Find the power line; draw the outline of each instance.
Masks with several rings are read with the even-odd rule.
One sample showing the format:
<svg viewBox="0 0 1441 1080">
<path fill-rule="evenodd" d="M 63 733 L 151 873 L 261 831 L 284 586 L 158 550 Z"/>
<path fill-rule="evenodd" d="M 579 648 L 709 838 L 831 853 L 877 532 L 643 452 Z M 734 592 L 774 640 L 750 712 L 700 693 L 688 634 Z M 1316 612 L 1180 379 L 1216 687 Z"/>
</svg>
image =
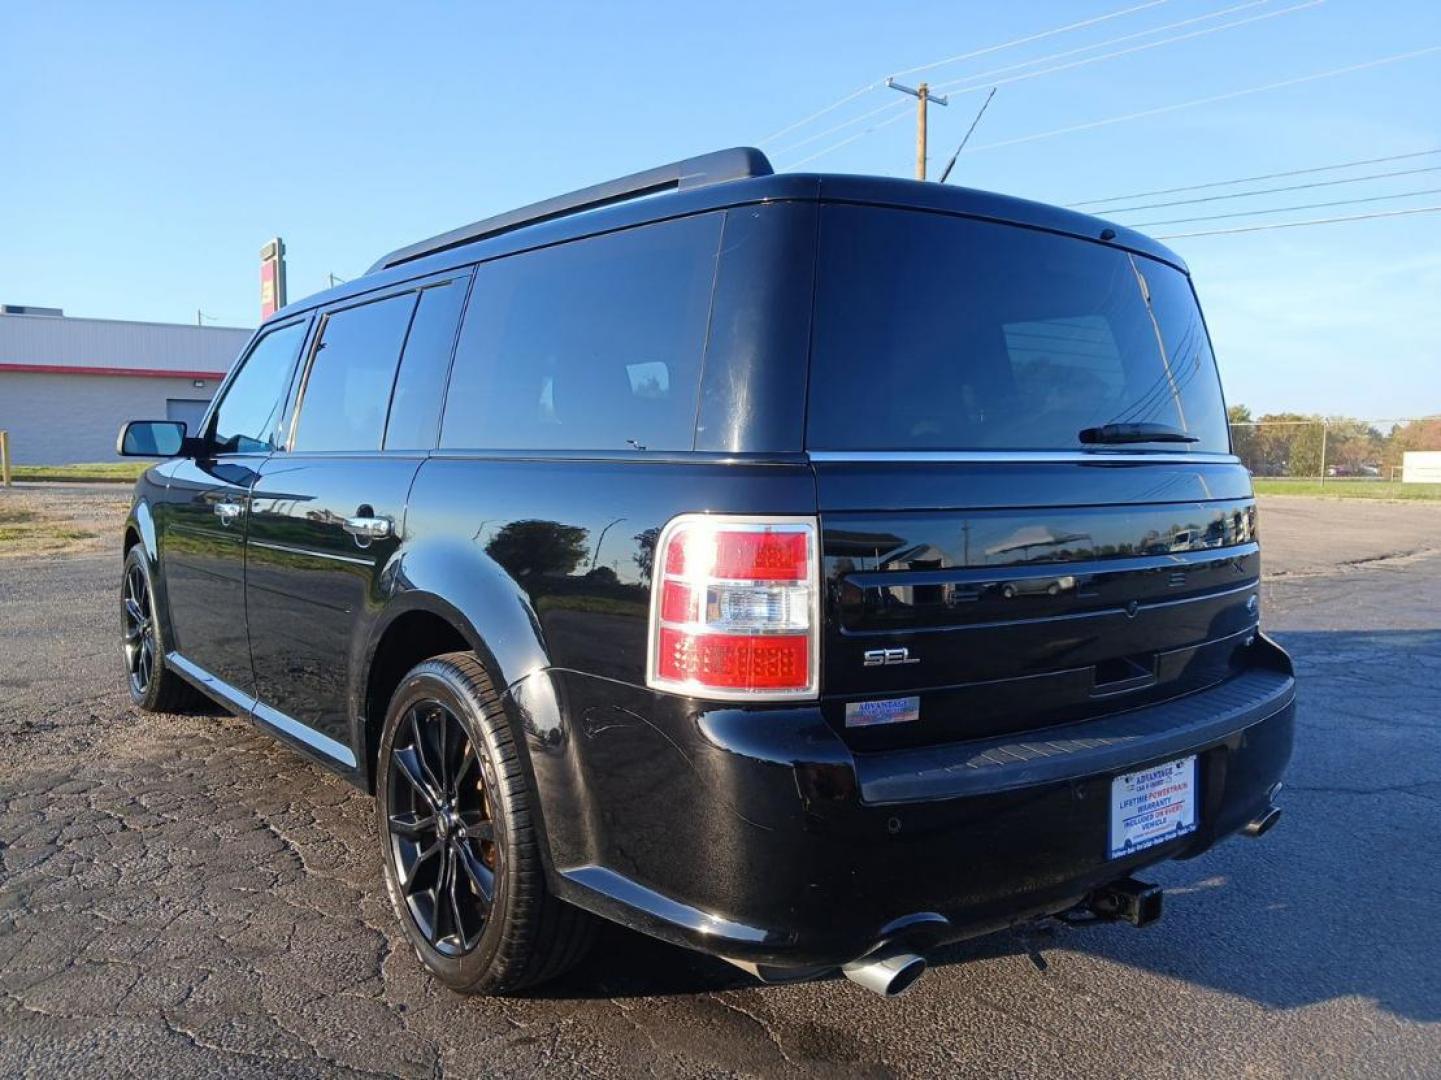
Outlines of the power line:
<svg viewBox="0 0 1441 1080">
<path fill-rule="evenodd" d="M 1317 225 L 1396 217 L 1435 212 L 1441 212 L 1441 205 L 1424 207 L 1299 221 L 1264 225 L 1247 226 L 1230 229 L 1203 231 L 1164 235 L 1154 238 L 1162 240 L 1207 236 L 1226 235 L 1294 228 Z"/>
<path fill-rule="evenodd" d="M 1143 3 L 1009 41 L 895 72 L 895 75 L 908 75 L 975 58 L 992 53 L 1087 27 L 1164 4 L 1170 0 L 1149 0 Z"/>
<path fill-rule="evenodd" d="M 1247 0 L 1231 7 L 1105 40 L 1003 66 L 955 81 L 974 81 L 985 83 L 995 76 L 1106 47 L 1149 36 L 1196 23 L 1218 18 L 1242 10 L 1275 2 L 1273 0 Z"/>
<path fill-rule="evenodd" d="M 1321 4 L 1325 0 L 1307 0 L 1293 6 L 1198 31 L 1178 35 L 1126 49 L 1025 73 L 994 82 L 997 87 L 1129 55 L 1154 48 L 1242 26 L 1254 22 L 1294 13 Z M 1084 52 L 1229 14 L 1273 0 L 1248 0 L 1248 2 L 1218 11 L 1075 49 L 1037 58 L 937 85 L 936 89 L 970 83 L 978 84 L 959 89 L 955 93 L 975 92 L 985 88 L 992 76 Z M 896 110 L 896 106 L 888 103 L 855 116 L 775 150 L 776 154 L 784 154 L 815 142 L 878 115 Z M 848 138 L 805 159 L 809 161 L 855 140 Z M 868 128 L 867 133 L 885 125 L 888 121 Z"/>
<path fill-rule="evenodd" d="M 1094 25 L 1166 3 L 1171 0 L 1148 0 L 1146 2 L 1091 18 L 1010 40 L 935 62 L 901 70 L 892 74 L 902 76 L 970 59 Z M 764 145 L 825 115 L 883 84 L 884 77 L 868 83 L 815 112 L 759 140 L 759 145 Z"/>
<path fill-rule="evenodd" d="M 1320 5 L 1325 0 L 1306 0 L 1290 7 L 1262 13 L 1217 26 L 1209 27 L 1092 57 L 1088 57 L 1032 72 L 1027 72 L 994 82 L 1000 86 L 1130 55 L 1151 49 L 1224 31 L 1264 20 L 1288 15 Z M 936 85 L 938 89 L 951 87 L 983 77 L 975 76 Z M 956 89 L 955 93 L 965 93 L 966 89 Z M 980 86 L 971 86 L 970 90 L 980 89 Z"/>
<path fill-rule="evenodd" d="M 1385 195 L 1321 202 L 1222 214 L 1138 223 L 1127 227 L 1138 229 L 1166 225 L 1213 221 L 1243 217 L 1351 205 L 1355 205 L 1441 193 L 1441 187 Z"/>
<path fill-rule="evenodd" d="M 763 146 L 790 132 L 802 127 L 859 97 L 869 91 L 882 85 L 883 80 L 875 80 L 860 87 L 832 103 L 813 113 L 759 140 L 757 144 Z"/>
<path fill-rule="evenodd" d="M 1142 204 L 1105 210 L 1107 216 L 1144 210 L 1221 201 L 1254 196 L 1342 185 L 1373 180 L 1441 171 L 1441 166 L 1427 167 L 1378 173 L 1291 185 L 1279 186 L 1235 193 L 1214 195 L 1156 203 Z"/>
<path fill-rule="evenodd" d="M 1329 165 L 1304 168 L 1205 183 L 1081 201 L 1065 205 L 1071 208 L 1076 208 L 1145 197 L 1165 195 L 1272 179 L 1276 179 L 1366 165 L 1388 163 L 1441 153 L 1441 148 L 1368 159 L 1361 159 Z"/>
<path fill-rule="evenodd" d="M 824 148 L 796 161 L 790 162 L 781 167 L 785 169 L 792 169 L 817 159 L 860 139 L 883 127 L 888 126 L 906 118 L 909 114 L 909 107 L 906 110 L 898 113 L 838 142 Z"/>
<path fill-rule="evenodd" d="M 1374 60 L 1229 92 L 1082 123 L 974 147 L 973 152 L 1003 148 L 1148 117 L 1166 114 L 1202 105 L 1211 104 L 1263 92 L 1307 83 L 1336 76 L 1374 68 L 1441 51 L 1441 44 L 1388 56 Z"/>
<path fill-rule="evenodd" d="M 899 109 L 896 102 L 888 101 L 887 103 L 825 129 L 782 147 L 776 148 L 773 153 L 781 155 L 808 145 L 871 118 L 887 112 L 901 113 L 910 111 Z M 884 85 L 883 81 L 877 85 Z"/>
</svg>

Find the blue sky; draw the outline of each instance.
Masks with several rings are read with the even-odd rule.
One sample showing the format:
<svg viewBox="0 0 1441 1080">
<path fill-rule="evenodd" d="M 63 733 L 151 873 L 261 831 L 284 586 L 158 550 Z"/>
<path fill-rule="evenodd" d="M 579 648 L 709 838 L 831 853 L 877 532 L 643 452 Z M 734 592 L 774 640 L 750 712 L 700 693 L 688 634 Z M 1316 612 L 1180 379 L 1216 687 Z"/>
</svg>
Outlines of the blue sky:
<svg viewBox="0 0 1441 1080">
<path fill-rule="evenodd" d="M 758 141 L 885 75 L 1139 5 L 1142 10 L 908 76 L 975 89 L 932 111 L 933 176 L 959 140 L 991 83 L 1191 33 L 1198 36 L 1001 85 L 952 181 L 1060 203 L 1441 148 L 1441 52 L 1254 94 L 1019 143 L 1013 140 L 1441 46 L 1441 5 L 1431 0 L 1128 0 L 1003 4 L 924 2 L 793 4 L 736 0 L 725 4 L 21 4 L 7 7 L 0 42 L 0 301 L 60 306 L 75 315 L 191 322 L 197 308 L 229 326 L 258 321 L 257 249 L 275 233 L 287 240 L 292 298 L 325 286 L 329 272 L 351 278 L 389 248 L 540 197 L 699 151 Z M 1441 213 L 1297 229 L 1172 240 L 1194 270 L 1232 403 L 1383 418 L 1441 411 Z M 800 169 L 910 175 L 915 127 L 899 94 L 879 87 L 763 146 L 780 168 L 860 134 Z M 1170 197 L 1183 198 L 1413 168 L 1439 171 L 1116 216 L 1134 223 L 1441 188 L 1440 155 Z M 1150 229 L 1155 234 L 1441 204 L 1440 193 L 1350 206 Z M 888 106 L 896 110 L 824 135 L 857 115 Z"/>
</svg>

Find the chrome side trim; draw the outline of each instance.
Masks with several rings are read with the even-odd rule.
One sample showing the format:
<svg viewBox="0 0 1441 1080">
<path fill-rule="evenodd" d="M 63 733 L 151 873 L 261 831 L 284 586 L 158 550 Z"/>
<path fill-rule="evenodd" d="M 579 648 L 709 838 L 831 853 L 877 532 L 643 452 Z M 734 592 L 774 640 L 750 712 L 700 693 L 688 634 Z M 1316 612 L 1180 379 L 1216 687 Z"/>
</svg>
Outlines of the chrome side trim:
<svg viewBox="0 0 1441 1080">
<path fill-rule="evenodd" d="M 374 562 L 374 558 L 344 555 L 277 543 L 250 539 L 248 545 L 287 554 L 292 554 L 362 566 L 370 566 Z"/>
<path fill-rule="evenodd" d="M 561 877 L 574 884 L 633 910 L 638 910 L 661 923 L 725 942 L 763 944 L 773 940 L 774 936 L 768 931 L 721 917 L 684 903 L 636 882 L 608 868 L 594 864 L 559 870 Z"/>
<path fill-rule="evenodd" d="M 261 702 L 208 672 L 176 652 L 172 651 L 166 654 L 166 663 L 180 675 L 235 711 L 248 714 L 251 718 L 304 744 L 317 752 L 350 768 L 356 767 L 357 760 L 351 748 L 322 734 Z"/>
<path fill-rule="evenodd" d="M 187 680 L 215 698 L 222 704 L 240 713 L 249 713 L 255 702 L 254 698 L 195 664 L 177 652 L 171 650 L 165 656 L 166 664 Z"/>
<path fill-rule="evenodd" d="M 1192 452 L 1188 453 L 1095 451 L 1035 451 L 1013 450 L 981 451 L 816 451 L 807 452 L 811 462 L 893 462 L 1020 463 L 1043 462 L 1098 463 L 1164 462 L 1174 464 L 1240 464 L 1240 458 L 1230 454 Z"/>
<path fill-rule="evenodd" d="M 258 700 L 252 710 L 254 719 L 303 743 L 315 750 L 351 768 L 356 766 L 357 760 L 351 748 L 322 734 Z"/>
</svg>

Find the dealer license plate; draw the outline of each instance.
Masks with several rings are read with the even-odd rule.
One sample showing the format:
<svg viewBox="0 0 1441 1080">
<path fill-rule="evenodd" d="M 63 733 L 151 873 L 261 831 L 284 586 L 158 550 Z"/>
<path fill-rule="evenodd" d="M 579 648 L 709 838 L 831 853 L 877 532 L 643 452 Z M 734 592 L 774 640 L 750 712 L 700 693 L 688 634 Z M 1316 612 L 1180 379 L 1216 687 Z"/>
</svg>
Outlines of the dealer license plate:
<svg viewBox="0 0 1441 1080">
<path fill-rule="evenodd" d="M 1193 832 L 1196 828 L 1196 759 L 1195 755 L 1117 777 L 1112 781 L 1109 848 L 1109 858 L 1120 858 Z"/>
</svg>

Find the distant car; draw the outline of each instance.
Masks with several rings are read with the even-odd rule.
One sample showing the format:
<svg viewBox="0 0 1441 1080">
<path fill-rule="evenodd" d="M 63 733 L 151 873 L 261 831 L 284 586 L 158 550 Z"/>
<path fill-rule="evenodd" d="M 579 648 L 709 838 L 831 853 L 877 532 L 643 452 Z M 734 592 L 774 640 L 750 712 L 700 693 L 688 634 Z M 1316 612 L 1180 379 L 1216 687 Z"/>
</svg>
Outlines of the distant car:
<svg viewBox="0 0 1441 1080">
<path fill-rule="evenodd" d="M 194 434 L 177 424 L 136 420 L 121 433 L 121 453 L 167 457 L 139 479 L 125 530 L 120 635 L 130 696 L 142 710 L 179 710 L 200 692 L 376 794 L 375 844 L 396 916 L 424 966 L 456 990 L 505 994 L 549 980 L 582 958 L 599 917 L 723 958 L 768 981 L 835 970 L 882 994 L 904 991 L 940 943 L 1071 909 L 1142 925 L 1160 915 L 1160 892 L 1132 875 L 1270 825 L 1293 734 L 1291 662 L 1258 628 L 1259 551 L 1250 478 L 1230 450 L 1219 380 L 1185 265 L 1146 236 L 1065 210 L 953 187 L 855 176 L 774 175 L 758 151 L 737 149 L 677 163 L 480 222 L 386 255 L 365 276 L 282 309 L 259 328 Z"/>
<path fill-rule="evenodd" d="M 1076 588 L 1076 578 L 1070 574 L 1059 577 L 1031 578 L 1005 582 L 1001 587 L 1001 594 L 1008 599 L 1025 595 L 1035 595 L 1056 596 L 1063 592 Z"/>
</svg>

